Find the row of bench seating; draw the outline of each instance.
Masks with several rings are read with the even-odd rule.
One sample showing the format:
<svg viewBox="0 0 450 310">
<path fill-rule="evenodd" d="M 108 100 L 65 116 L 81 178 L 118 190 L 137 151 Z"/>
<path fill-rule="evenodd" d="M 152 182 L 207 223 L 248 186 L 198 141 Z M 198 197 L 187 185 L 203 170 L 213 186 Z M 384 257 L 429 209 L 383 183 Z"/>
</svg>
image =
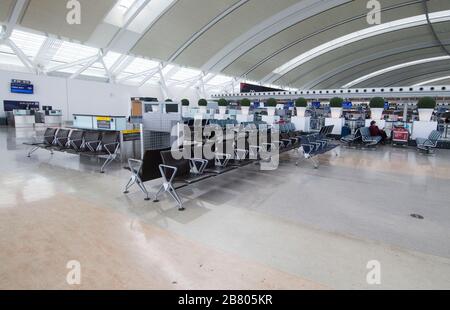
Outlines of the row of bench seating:
<svg viewBox="0 0 450 310">
<path fill-rule="evenodd" d="M 345 145 L 351 147 L 351 146 L 356 147 L 360 146 L 369 147 L 376 147 L 383 139 L 379 136 L 374 136 L 376 137 L 370 135 L 370 129 L 367 127 L 363 127 L 356 130 L 355 134 L 349 135 L 341 138 L 341 142 Z M 429 154 L 433 151 L 432 150 L 438 146 L 438 143 L 442 136 L 440 132 L 435 130 L 431 132 L 428 138 L 417 138 L 416 141 L 417 149 L 422 152 Z"/>
<path fill-rule="evenodd" d="M 355 133 L 341 138 L 341 142 L 345 145 L 350 147 L 351 146 L 362 146 L 366 147 L 371 148 L 375 147 L 381 143 L 382 139 L 382 137 L 378 136 L 371 136 L 369 127 L 362 127 L 358 129 L 357 129 Z"/>
<path fill-rule="evenodd" d="M 119 151 L 120 145 L 119 141 L 120 137 L 118 132 L 105 132 L 63 128 L 47 128 L 45 131 L 44 136 L 42 140 L 24 144 L 31 147 L 28 153 L 28 157 L 38 150 L 43 149 L 48 151 L 52 154 L 56 151 L 79 155 L 104 158 L 106 159 L 101 168 L 101 172 L 104 173 L 106 167 L 117 158 Z"/>
<path fill-rule="evenodd" d="M 233 149 L 226 149 L 230 144 L 224 141 L 223 153 L 215 153 L 215 159 L 196 158 L 184 159 L 175 159 L 171 150 L 167 149 L 146 151 L 142 161 L 130 159 L 127 170 L 131 171 L 131 176 L 125 188 L 124 194 L 128 193 L 132 185 L 137 184 L 146 196 L 145 200 L 150 200 L 149 194 L 144 184 L 149 181 L 158 179 L 162 177 L 163 182 L 152 201 L 157 202 L 160 195 L 166 191 L 177 203 L 179 210 L 184 210 L 183 203 L 177 192 L 181 188 L 234 170 L 248 165 L 266 160 L 261 154 L 265 150 L 276 151 L 270 148 L 276 148 L 277 154 L 303 148 L 303 156 L 308 159 L 312 159 L 316 156 L 335 149 L 338 145 L 330 143 L 327 137 L 333 130 L 333 126 L 325 126 L 319 134 L 303 135 L 290 125 L 283 125 L 280 134 L 280 141 L 258 141 L 258 145 L 250 145 L 246 140 L 245 143 L 238 143 L 237 139 L 247 139 L 249 135 L 242 135 L 236 134 L 235 141 L 231 144 Z M 187 151 L 191 154 L 195 154 L 195 147 L 203 148 L 206 142 L 213 144 L 219 141 L 207 140 L 202 143 L 180 147 L 180 152 L 186 148 L 191 148 Z M 245 145 L 245 149 L 239 149 L 238 145 Z M 319 165 L 315 162 L 315 169 Z"/>
</svg>

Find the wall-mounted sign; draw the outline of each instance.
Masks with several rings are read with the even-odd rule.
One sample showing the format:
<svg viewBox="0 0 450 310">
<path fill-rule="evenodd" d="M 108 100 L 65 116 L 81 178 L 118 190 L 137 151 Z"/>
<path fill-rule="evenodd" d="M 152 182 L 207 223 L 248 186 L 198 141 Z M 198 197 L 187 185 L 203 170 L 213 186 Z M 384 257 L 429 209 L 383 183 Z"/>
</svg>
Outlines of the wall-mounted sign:
<svg viewBox="0 0 450 310">
<path fill-rule="evenodd" d="M 112 119 L 111 117 L 98 117 L 96 118 L 97 122 L 97 129 L 105 129 L 109 130 L 111 129 L 111 125 Z"/>
<path fill-rule="evenodd" d="M 12 81 L 11 79 L 11 93 L 29 94 L 33 94 L 34 92 L 34 86 L 35 85 L 31 84 L 31 81 L 21 80 L 17 80 L 13 79 Z"/>
<path fill-rule="evenodd" d="M 245 83 L 241 83 L 240 86 L 240 92 L 243 93 L 262 92 L 269 92 L 284 91 L 280 89 L 266 87 L 258 85 L 256 85 Z"/>
<path fill-rule="evenodd" d="M 15 110 L 39 110 L 40 106 L 40 102 L 26 101 L 19 101 L 5 100 L 4 103 L 4 110 L 5 112 L 9 112 Z"/>
</svg>

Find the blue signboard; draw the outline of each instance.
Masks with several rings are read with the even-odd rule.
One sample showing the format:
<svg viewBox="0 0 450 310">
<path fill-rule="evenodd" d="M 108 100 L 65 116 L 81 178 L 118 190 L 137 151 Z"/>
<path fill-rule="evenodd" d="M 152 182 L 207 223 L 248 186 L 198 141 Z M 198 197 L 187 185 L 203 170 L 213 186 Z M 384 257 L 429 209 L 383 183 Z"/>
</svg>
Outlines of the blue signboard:
<svg viewBox="0 0 450 310">
<path fill-rule="evenodd" d="M 321 107 L 321 103 L 319 102 L 312 102 L 312 107 L 317 109 Z"/>
<path fill-rule="evenodd" d="M 34 92 L 34 86 L 30 81 L 16 80 L 12 80 L 11 83 L 11 93 L 29 94 L 33 94 Z"/>
<path fill-rule="evenodd" d="M 343 104 L 343 108 L 346 109 L 352 109 L 352 106 L 353 108 L 352 102 L 344 102 Z"/>
</svg>

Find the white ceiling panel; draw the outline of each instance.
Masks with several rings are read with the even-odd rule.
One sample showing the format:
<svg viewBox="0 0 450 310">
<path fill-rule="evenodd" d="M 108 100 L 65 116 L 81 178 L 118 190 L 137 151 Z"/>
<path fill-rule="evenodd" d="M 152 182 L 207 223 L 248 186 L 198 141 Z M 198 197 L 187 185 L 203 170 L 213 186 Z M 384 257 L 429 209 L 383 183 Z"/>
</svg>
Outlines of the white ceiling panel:
<svg viewBox="0 0 450 310">
<path fill-rule="evenodd" d="M 135 47 L 132 52 L 136 54 L 158 59 L 166 60 L 192 36 L 206 25 L 219 14 L 239 0 L 180 0 L 165 14 L 160 18 L 142 38 Z"/>
<path fill-rule="evenodd" d="M 296 68 L 281 78 L 282 84 L 287 84 L 296 87 L 302 87 L 322 75 L 348 63 L 351 63 L 359 59 L 364 59 L 381 54 L 386 51 L 399 49 L 412 44 L 422 43 L 435 44 L 434 38 L 431 34 L 428 25 L 427 25 L 381 35 L 354 43 L 325 54 Z M 450 32 L 443 33 L 439 32 L 442 37 L 450 40 Z M 351 79 L 343 83 L 342 79 L 338 80 L 343 84 L 335 87 L 339 87 L 351 81 L 352 77 L 348 77 Z M 379 67 L 370 68 L 370 63 L 368 70 L 377 71 Z M 444 53 L 438 49 L 436 55 Z M 324 85 L 315 87 L 322 87 Z"/>
<path fill-rule="evenodd" d="M 103 20 L 106 15 L 116 3 L 116 0 L 103 0 L 99 1 L 85 0 L 78 0 L 81 5 L 81 24 L 77 25 L 71 25 L 67 22 L 66 18 L 69 11 L 66 7 L 68 1 L 52 0 L 30 0 L 29 4 L 21 21 L 21 25 L 29 28 L 83 42 L 85 42 L 89 39 L 96 28 Z"/>
<path fill-rule="evenodd" d="M 227 68 L 224 72 L 231 75 L 241 75 L 253 68 L 255 69 L 248 74 L 248 78 L 258 80 L 263 78 L 282 65 L 301 54 L 313 48 L 337 38 L 369 27 L 366 20 L 367 9 L 365 1 L 354 1 L 318 15 L 296 25 L 284 31 L 256 47 Z M 423 7 L 421 3 L 410 4 L 412 1 L 407 1 L 410 5 L 397 7 L 382 13 L 382 22 L 387 22 L 407 17 L 423 14 Z M 383 7 L 386 8 L 390 5 L 398 5 L 400 1 L 383 1 Z M 262 64 L 255 68 L 254 66 L 260 63 Z M 338 20 L 334 17 L 341 16 Z M 284 46 L 285 50 L 281 50 Z"/>
<path fill-rule="evenodd" d="M 12 9 L 13 2 L 16 2 L 13 0 L 1 0 L 0 3 L 0 22 L 5 22 L 8 20 L 10 13 Z"/>
<path fill-rule="evenodd" d="M 230 42 L 261 22 L 300 1 L 301 0 L 250 0 L 222 19 L 214 25 L 193 43 L 178 57 L 174 60 L 178 63 L 196 67 L 202 67 L 208 59 L 212 57 Z"/>
</svg>

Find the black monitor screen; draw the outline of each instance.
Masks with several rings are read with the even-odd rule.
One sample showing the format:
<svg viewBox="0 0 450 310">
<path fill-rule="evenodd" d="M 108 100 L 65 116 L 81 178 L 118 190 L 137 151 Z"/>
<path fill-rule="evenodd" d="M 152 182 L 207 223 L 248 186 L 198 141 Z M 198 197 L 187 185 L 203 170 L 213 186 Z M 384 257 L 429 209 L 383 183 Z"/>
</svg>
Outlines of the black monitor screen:
<svg viewBox="0 0 450 310">
<path fill-rule="evenodd" d="M 178 105 L 179 104 L 166 104 L 166 113 L 177 113 L 179 112 Z"/>
</svg>

